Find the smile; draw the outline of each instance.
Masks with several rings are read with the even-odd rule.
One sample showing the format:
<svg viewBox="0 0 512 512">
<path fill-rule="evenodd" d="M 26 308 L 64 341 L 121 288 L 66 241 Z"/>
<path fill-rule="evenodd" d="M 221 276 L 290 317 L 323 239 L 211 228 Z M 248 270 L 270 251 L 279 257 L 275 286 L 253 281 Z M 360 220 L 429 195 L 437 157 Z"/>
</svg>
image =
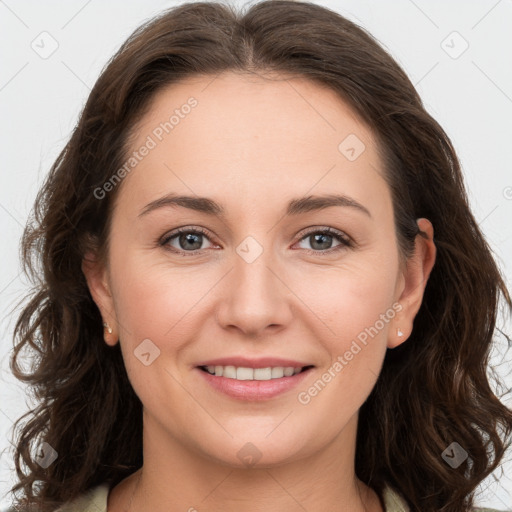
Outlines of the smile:
<svg viewBox="0 0 512 512">
<path fill-rule="evenodd" d="M 301 367 L 285 367 L 281 366 L 260 368 L 238 367 L 230 365 L 226 366 L 216 365 L 200 366 L 200 368 L 208 373 L 217 377 L 224 377 L 230 379 L 235 379 L 241 381 L 253 380 L 260 381 L 264 381 L 286 377 L 290 377 L 301 372 L 311 366 Z"/>
<path fill-rule="evenodd" d="M 201 365 L 195 367 L 195 371 L 210 388 L 223 395 L 239 401 L 250 402 L 264 401 L 284 395 L 298 386 L 314 369 L 314 365 L 302 366 L 268 366 L 257 368 L 251 368 L 246 366 L 222 365 Z"/>
</svg>

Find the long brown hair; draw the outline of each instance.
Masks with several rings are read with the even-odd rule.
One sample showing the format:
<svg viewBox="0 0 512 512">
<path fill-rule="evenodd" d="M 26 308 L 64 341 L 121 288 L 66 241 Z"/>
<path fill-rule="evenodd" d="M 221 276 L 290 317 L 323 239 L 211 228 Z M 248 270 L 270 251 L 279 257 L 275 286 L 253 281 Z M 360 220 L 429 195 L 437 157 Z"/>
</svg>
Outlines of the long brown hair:
<svg viewBox="0 0 512 512">
<path fill-rule="evenodd" d="M 387 484 L 401 492 L 413 512 L 463 512 L 471 507 L 476 486 L 498 466 L 510 443 L 512 413 L 493 392 L 486 372 L 501 296 L 509 313 L 512 302 L 497 264 L 470 210 L 458 158 L 446 133 L 428 113 L 405 72 L 368 32 L 333 11 L 311 3 L 281 0 L 260 2 L 239 13 L 230 4 L 203 2 L 184 4 L 168 10 L 138 28 L 111 59 L 94 86 L 69 142 L 59 155 L 39 193 L 22 240 L 23 264 L 35 284 L 16 323 L 11 368 L 16 377 L 31 386 L 40 404 L 17 421 L 27 419 L 17 431 L 15 462 L 18 481 L 11 491 L 23 495 L 18 504 L 37 504 L 46 511 L 103 482 L 115 485 L 142 465 L 142 405 L 129 383 L 118 344 L 112 348 L 103 341 L 102 318 L 90 294 L 80 265 L 85 252 L 92 247 L 106 260 L 112 207 L 119 186 L 100 200 L 95 193 L 124 165 L 131 131 L 159 89 L 195 74 L 214 76 L 225 71 L 269 73 L 308 78 L 337 92 L 371 129 L 377 141 L 394 206 L 395 227 L 403 259 L 411 255 L 417 231 L 416 218 L 427 217 L 434 226 L 437 255 L 410 338 L 398 348 L 388 351 L 377 384 L 360 410 L 355 463 L 357 477 L 378 492 Z M 45 441 L 58 453 L 56 460 L 45 469 L 31 457 L 34 444 Z M 440 455 L 455 440 L 470 456 L 457 468 L 451 468 Z M 26 351 L 34 360 L 31 370 L 24 372 L 19 364 Z"/>
</svg>

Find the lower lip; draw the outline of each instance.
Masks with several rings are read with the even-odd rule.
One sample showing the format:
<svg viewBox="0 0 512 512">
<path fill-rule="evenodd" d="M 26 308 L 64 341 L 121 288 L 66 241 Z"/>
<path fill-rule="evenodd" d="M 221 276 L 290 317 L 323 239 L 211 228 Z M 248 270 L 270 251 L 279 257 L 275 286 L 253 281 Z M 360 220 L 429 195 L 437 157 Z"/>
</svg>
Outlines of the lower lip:
<svg viewBox="0 0 512 512">
<path fill-rule="evenodd" d="M 239 380 L 223 377 L 215 376 L 199 368 L 195 368 L 212 387 L 221 392 L 233 398 L 249 401 L 257 401 L 269 399 L 291 390 L 299 384 L 309 373 L 314 368 L 309 368 L 299 373 L 289 377 L 285 377 L 263 381 L 253 380 Z"/>
</svg>

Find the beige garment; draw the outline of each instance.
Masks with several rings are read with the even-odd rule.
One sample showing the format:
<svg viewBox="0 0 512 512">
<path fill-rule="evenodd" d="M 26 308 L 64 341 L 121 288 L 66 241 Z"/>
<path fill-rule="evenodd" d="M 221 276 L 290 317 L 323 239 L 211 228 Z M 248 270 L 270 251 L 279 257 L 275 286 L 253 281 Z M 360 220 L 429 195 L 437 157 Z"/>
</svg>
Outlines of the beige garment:
<svg viewBox="0 0 512 512">
<path fill-rule="evenodd" d="M 385 512 L 410 512 L 409 508 L 400 495 L 394 491 L 390 487 L 386 487 L 383 492 L 383 499 L 385 507 Z"/>
<path fill-rule="evenodd" d="M 106 483 L 93 488 L 76 499 L 72 502 L 62 506 L 54 512 L 107 512 L 107 500 L 110 486 Z M 401 496 L 389 487 L 386 487 L 383 492 L 383 499 L 385 507 L 385 512 L 410 512 L 409 508 Z M 500 512 L 490 509 L 485 509 L 475 508 L 474 512 Z"/>
<path fill-rule="evenodd" d="M 102 484 L 90 490 L 72 502 L 59 508 L 56 512 L 107 512 L 107 499 L 110 487 L 106 484 Z M 400 496 L 389 488 L 385 488 L 383 496 L 385 507 L 385 512 L 411 512 Z"/>
</svg>

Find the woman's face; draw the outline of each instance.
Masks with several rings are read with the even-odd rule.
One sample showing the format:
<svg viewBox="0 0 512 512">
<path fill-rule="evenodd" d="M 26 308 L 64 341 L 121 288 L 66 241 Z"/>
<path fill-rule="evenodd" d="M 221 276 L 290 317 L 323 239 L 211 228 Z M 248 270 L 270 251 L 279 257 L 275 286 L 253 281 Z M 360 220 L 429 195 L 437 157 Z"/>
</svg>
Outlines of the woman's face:
<svg viewBox="0 0 512 512">
<path fill-rule="evenodd" d="M 331 90 L 304 80 L 269 80 L 226 73 L 218 77 L 198 77 L 158 92 L 132 138 L 122 183 L 104 187 L 120 187 L 112 220 L 108 266 L 98 279 L 88 272 L 89 285 L 103 316 L 118 336 L 129 378 L 144 407 L 144 430 L 181 446 L 202 457 L 229 465 L 272 464 L 306 457 L 355 432 L 357 413 L 375 384 L 387 348 L 396 346 L 409 336 L 426 279 L 420 264 L 413 275 L 401 273 L 390 191 L 381 175 L 382 168 L 372 134 Z M 307 368 L 291 377 L 283 367 Z M 220 375 L 212 375 L 199 367 L 205 364 Z"/>
</svg>

